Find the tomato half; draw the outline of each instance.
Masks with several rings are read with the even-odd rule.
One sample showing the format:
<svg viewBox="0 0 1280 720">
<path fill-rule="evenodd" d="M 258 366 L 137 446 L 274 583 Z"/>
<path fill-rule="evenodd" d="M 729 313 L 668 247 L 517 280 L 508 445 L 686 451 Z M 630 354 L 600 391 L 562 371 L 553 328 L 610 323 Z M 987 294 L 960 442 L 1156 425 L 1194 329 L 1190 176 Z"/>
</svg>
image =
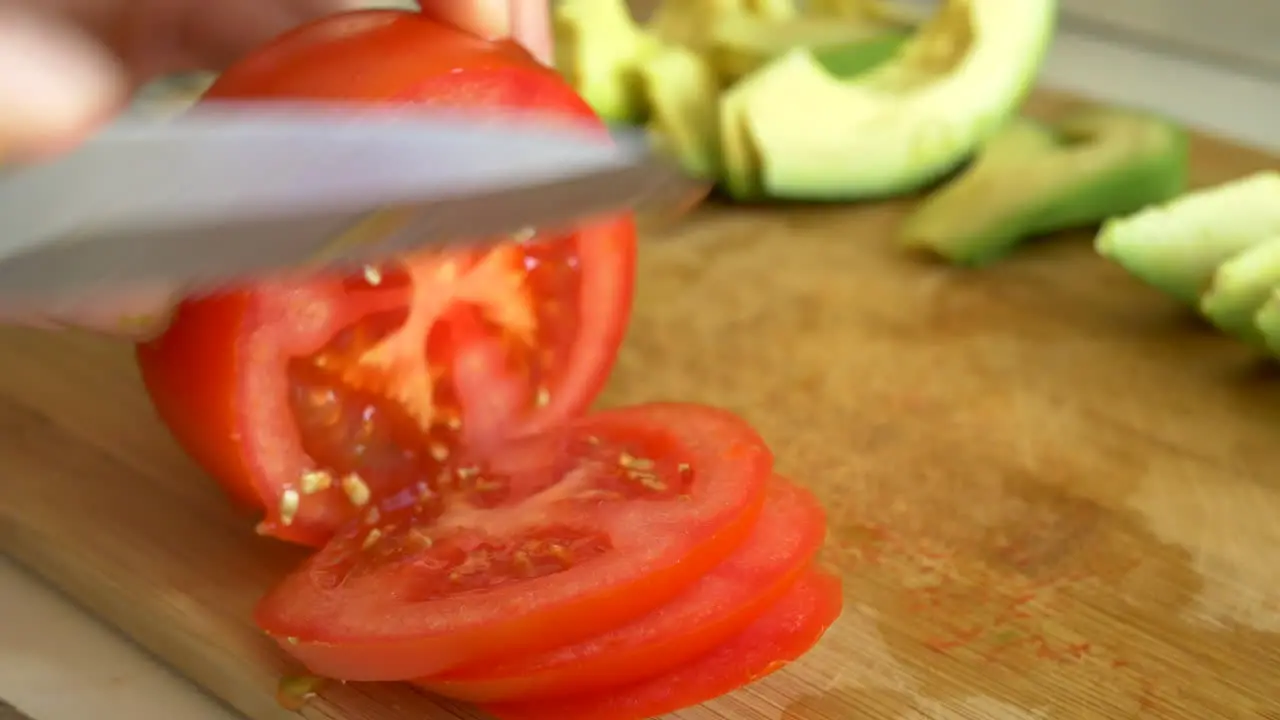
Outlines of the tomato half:
<svg viewBox="0 0 1280 720">
<path fill-rule="evenodd" d="M 636 620 L 579 643 L 540 654 L 510 656 L 476 667 L 451 672 L 417 683 L 427 689 L 452 698 L 477 702 L 490 702 L 572 695 L 623 685 L 660 675 L 702 655 L 739 633 L 777 601 L 800 577 L 822 544 L 825 534 L 825 513 L 813 494 L 778 477 L 770 484 L 763 511 L 751 535 L 735 553 L 672 601 Z"/>
<path fill-rule="evenodd" d="M 817 643 L 842 612 L 843 594 L 840 579 L 815 570 L 804 576 L 773 606 L 738 636 L 697 660 L 671 672 L 628 687 L 571 698 L 483 705 L 482 709 L 500 720 L 647 720 L 712 700 L 765 677 L 805 654 Z"/>
<path fill-rule="evenodd" d="M 772 456 L 758 435 L 741 419 L 726 411 L 685 404 L 656 404 L 595 413 L 548 432 L 508 442 L 489 452 L 461 451 L 439 476 L 386 499 L 377 510 L 346 528 L 263 598 L 255 614 L 259 625 L 315 674 L 343 680 L 404 680 L 430 676 L 462 665 L 569 644 L 627 622 L 671 600 L 736 550 L 757 523 L 771 473 Z"/>
<path fill-rule="evenodd" d="M 581 413 L 600 391 L 615 358 L 630 313 L 636 237 L 629 216 L 591 224 L 570 235 L 513 239 L 486 251 L 427 252 L 365 271 L 360 277 L 270 281 L 181 305 L 167 334 L 137 350 L 142 375 L 158 412 L 180 444 L 240 502 L 266 510 L 261 532 L 305 544 L 319 545 L 370 501 L 437 472 L 444 460 L 461 445 L 542 430 Z M 514 44 L 481 40 L 412 13 L 380 10 L 332 16 L 289 33 L 221 75 L 207 98 L 275 98 L 378 101 L 461 107 L 487 106 L 553 114 L 602 127 L 589 108 L 566 83 Z"/>
</svg>

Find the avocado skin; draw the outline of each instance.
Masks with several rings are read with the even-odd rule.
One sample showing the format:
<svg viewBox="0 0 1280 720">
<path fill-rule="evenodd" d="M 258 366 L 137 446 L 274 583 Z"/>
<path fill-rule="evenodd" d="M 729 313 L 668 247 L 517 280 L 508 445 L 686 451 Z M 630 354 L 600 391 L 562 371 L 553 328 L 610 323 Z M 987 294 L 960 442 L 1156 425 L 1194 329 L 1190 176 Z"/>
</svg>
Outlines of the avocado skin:
<svg viewBox="0 0 1280 720">
<path fill-rule="evenodd" d="M 1256 320 L 1259 310 L 1266 304 L 1276 288 L 1280 288 L 1280 236 L 1276 236 L 1248 248 L 1224 263 L 1216 270 L 1210 287 L 1201 298 L 1199 308 L 1202 315 L 1216 327 L 1225 333 L 1255 346 L 1264 346 L 1268 343 Z M 1275 340 L 1280 343 L 1280 335 Z"/>
<path fill-rule="evenodd" d="M 1091 107 L 1076 110 L 1051 125 L 1017 117 L 991 138 L 968 168 L 925 200 L 905 221 L 898 240 L 906 248 L 924 250 L 960 265 L 979 266 L 999 259 L 1020 243 L 1035 236 L 1093 225 L 1113 216 L 1127 214 L 1174 197 L 1185 191 L 1188 181 L 1188 143 L 1185 131 L 1158 117 L 1134 110 Z"/>
</svg>

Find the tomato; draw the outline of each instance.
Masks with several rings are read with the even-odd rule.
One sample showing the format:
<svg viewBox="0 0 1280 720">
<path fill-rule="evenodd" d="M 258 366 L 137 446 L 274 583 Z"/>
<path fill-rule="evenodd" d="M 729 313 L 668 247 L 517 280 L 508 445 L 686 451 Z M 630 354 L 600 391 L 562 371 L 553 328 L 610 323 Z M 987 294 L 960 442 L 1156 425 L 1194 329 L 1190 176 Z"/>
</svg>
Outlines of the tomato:
<svg viewBox="0 0 1280 720">
<path fill-rule="evenodd" d="M 500 720 L 647 720 L 712 700 L 767 676 L 802 656 L 812 648 L 843 611 L 843 595 L 840 580 L 832 575 L 810 570 L 773 606 L 739 635 L 700 658 L 676 670 L 627 687 L 564 699 L 540 700 L 483 705 L 481 709 Z"/>
<path fill-rule="evenodd" d="M 256 622 L 314 674 L 344 680 L 406 680 L 433 675 L 456 667 L 572 643 L 631 620 L 673 599 L 736 550 L 756 526 L 771 474 L 772 454 L 748 424 L 728 411 L 685 404 L 654 404 L 595 413 L 554 430 L 506 442 L 498 449 L 459 452 L 441 475 L 387 498 L 365 518 L 351 524 L 264 597 L 256 610 Z"/>
<path fill-rule="evenodd" d="M 825 514 L 810 492 L 776 477 L 769 487 L 761 517 L 748 539 L 735 553 L 674 600 L 632 622 L 576 644 L 535 655 L 510 656 L 479 666 L 446 673 L 417 683 L 441 695 L 477 703 L 571 695 L 626 684 L 658 675 L 699 657 L 742 631 L 793 586 L 819 549 L 825 536 Z"/>
<path fill-rule="evenodd" d="M 283 539 L 318 546 L 374 499 L 434 474 L 457 447 L 545 429 L 584 412 L 607 378 L 629 317 L 635 258 L 635 229 L 629 216 L 592 223 L 569 235 L 513 239 L 486 251 L 424 252 L 347 278 L 327 277 L 266 281 L 181 305 L 167 334 L 137 350 L 142 375 L 159 414 L 180 444 L 240 502 L 267 512 L 259 530 Z M 382 10 L 331 16 L 288 34 L 224 73 L 208 92 L 207 98 L 285 98 L 402 102 L 425 105 L 486 106 L 551 113 L 596 127 L 603 126 L 568 85 L 514 44 L 483 41 L 411 13 Z"/>
</svg>

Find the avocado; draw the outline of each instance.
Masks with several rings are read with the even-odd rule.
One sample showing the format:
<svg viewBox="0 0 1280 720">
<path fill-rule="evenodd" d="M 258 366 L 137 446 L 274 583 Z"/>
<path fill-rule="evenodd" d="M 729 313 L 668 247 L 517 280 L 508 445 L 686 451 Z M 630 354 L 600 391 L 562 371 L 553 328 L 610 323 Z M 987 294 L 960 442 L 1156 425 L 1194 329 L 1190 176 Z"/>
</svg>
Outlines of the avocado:
<svg viewBox="0 0 1280 720">
<path fill-rule="evenodd" d="M 968 168 L 921 203 L 906 221 L 900 233 L 900 243 L 907 248 L 926 250 L 958 264 L 977 265 L 994 260 L 1022 241 L 1042 234 L 1094 225 L 1110 217 L 1132 213 L 1154 203 L 1164 202 L 1185 191 L 1188 178 L 1188 146 L 1186 132 L 1157 116 L 1133 110 L 1089 107 L 1071 112 L 1052 125 L 1018 117 L 989 140 Z"/>
<path fill-rule="evenodd" d="M 1262 338 L 1265 345 L 1271 354 L 1280 356 L 1280 290 L 1272 290 L 1268 292 L 1266 300 L 1257 311 L 1253 318 L 1256 335 Z"/>
<path fill-rule="evenodd" d="M 647 26 L 654 36 L 665 43 L 679 45 L 701 53 L 709 48 L 714 30 L 726 17 L 752 17 L 768 22 L 777 22 L 796 17 L 797 10 L 791 0 L 665 0 L 655 11 Z"/>
<path fill-rule="evenodd" d="M 1255 316 L 1276 289 L 1280 287 L 1280 234 L 1261 241 L 1221 264 L 1214 273 L 1209 288 L 1200 299 L 1200 312 L 1220 330 L 1254 345 L 1264 345 L 1264 338 L 1255 322 Z"/>
<path fill-rule="evenodd" d="M 703 57 L 689 49 L 678 46 L 665 46 L 646 59 L 638 68 L 650 113 L 649 129 L 654 142 L 679 161 L 686 171 L 695 176 L 715 181 L 720 175 L 720 148 L 718 138 L 718 105 L 716 100 L 720 90 L 715 72 Z"/>
<path fill-rule="evenodd" d="M 1196 191 L 1159 206 L 1148 208 L 1126 217 L 1111 219 L 1104 223 L 1095 242 L 1096 250 L 1141 280 L 1190 306 L 1196 306 L 1201 293 L 1205 291 L 1219 265 L 1250 247 L 1280 233 L 1280 172 L 1265 171 L 1213 187 Z"/>
<path fill-rule="evenodd" d="M 639 123 L 647 114 L 642 87 L 636 69 L 641 60 L 656 47 L 657 41 L 641 29 L 632 16 L 625 0 L 559 0 L 554 6 L 553 21 L 556 38 L 555 67 L 603 120 L 621 123 Z"/>
<path fill-rule="evenodd" d="M 893 56 L 908 37 L 909 28 L 877 19 L 836 19 L 801 16 L 781 21 L 743 14 L 722 17 L 712 32 L 707 53 L 725 85 L 739 80 L 777 57 L 797 48 L 811 48 L 819 58 L 819 62 L 837 77 L 850 77 L 876 66 Z"/>
<path fill-rule="evenodd" d="M 785 54 L 729 89 L 721 99 L 721 130 L 724 146 L 726 188 L 732 197 L 825 200 L 877 198 L 914 191 L 953 171 L 1013 113 L 1033 84 L 1054 30 L 1057 0 L 947 0 L 887 63 L 847 81 L 835 77 L 808 48 Z"/>
<path fill-rule="evenodd" d="M 926 15 L 922 15 L 921 9 L 883 0 L 806 0 L 803 13 L 808 17 L 827 19 L 852 19 L 859 20 L 870 19 L 902 26 L 913 26 L 919 24 Z"/>
</svg>

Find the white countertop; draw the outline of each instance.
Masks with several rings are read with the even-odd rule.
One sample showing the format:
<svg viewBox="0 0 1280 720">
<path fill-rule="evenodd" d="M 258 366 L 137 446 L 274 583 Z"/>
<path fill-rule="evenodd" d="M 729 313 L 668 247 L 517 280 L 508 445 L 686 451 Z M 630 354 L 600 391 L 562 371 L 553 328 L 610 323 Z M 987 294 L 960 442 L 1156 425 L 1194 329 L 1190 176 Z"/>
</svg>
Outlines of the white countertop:
<svg viewBox="0 0 1280 720">
<path fill-rule="evenodd" d="M 211 699 L 134 646 L 4 559 L 0 559 L 0 696 L 37 720 L 239 720 L 238 716 Z M 1160 55 L 1083 35 L 1063 31 L 1057 41 L 1044 74 L 1045 84 L 1106 100 L 1150 107 L 1209 131 L 1259 147 L 1280 150 L 1280 78 L 1249 77 L 1189 60 Z"/>
</svg>

